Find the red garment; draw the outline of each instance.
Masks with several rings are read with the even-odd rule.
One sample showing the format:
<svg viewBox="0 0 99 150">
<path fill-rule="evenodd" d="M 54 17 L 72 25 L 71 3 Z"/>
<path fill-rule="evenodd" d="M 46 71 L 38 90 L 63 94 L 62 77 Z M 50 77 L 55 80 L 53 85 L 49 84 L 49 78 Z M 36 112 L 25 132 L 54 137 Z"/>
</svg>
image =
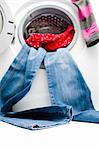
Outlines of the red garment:
<svg viewBox="0 0 99 150">
<path fill-rule="evenodd" d="M 29 38 L 25 40 L 28 45 L 35 48 L 43 47 L 48 51 L 55 51 L 56 49 L 68 46 L 72 41 L 75 31 L 72 25 L 69 25 L 65 32 L 60 34 L 46 34 L 36 33 L 32 34 Z"/>
</svg>

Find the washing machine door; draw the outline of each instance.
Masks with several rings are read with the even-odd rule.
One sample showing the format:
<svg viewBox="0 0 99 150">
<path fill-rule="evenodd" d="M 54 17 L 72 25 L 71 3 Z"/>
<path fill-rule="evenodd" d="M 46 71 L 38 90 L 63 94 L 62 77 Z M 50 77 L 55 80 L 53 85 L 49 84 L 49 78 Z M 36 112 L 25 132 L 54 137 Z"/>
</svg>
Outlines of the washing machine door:
<svg viewBox="0 0 99 150">
<path fill-rule="evenodd" d="M 9 8 L 4 0 L 0 0 L 0 54 L 4 52 L 8 47 L 10 45 L 14 38 L 14 23 L 13 19 L 12 14 Z"/>
</svg>

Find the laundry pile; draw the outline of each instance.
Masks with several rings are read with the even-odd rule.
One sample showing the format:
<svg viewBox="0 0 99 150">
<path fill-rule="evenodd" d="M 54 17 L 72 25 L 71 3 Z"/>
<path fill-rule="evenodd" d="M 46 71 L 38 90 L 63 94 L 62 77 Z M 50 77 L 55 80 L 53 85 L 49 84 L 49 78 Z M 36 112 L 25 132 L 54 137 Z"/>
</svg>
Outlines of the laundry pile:
<svg viewBox="0 0 99 150">
<path fill-rule="evenodd" d="M 25 39 L 26 43 L 22 48 L 12 63 L 4 76 L 0 82 L 0 121 L 6 122 L 19 127 L 28 129 L 32 130 L 36 130 L 50 127 L 58 125 L 65 124 L 71 121 L 71 120 L 75 121 L 95 123 L 99 123 L 99 111 L 96 111 L 92 101 L 91 92 L 76 63 L 73 59 L 70 53 L 66 47 L 72 42 L 75 32 L 73 25 L 69 24 L 66 28 L 65 32 L 60 34 L 42 33 L 34 33 Z M 40 69 L 42 62 L 44 62 L 44 64 L 48 81 L 48 86 L 50 97 L 51 102 L 51 106 L 46 106 L 29 110 L 22 111 L 18 112 L 13 112 L 13 106 L 29 93 L 32 86 L 33 80 L 35 79 L 39 69 Z M 88 47 L 96 44 L 99 40 L 99 35 L 92 11 L 88 0 L 72 0 L 74 4 L 78 7 L 79 15 L 81 26 L 83 32 L 84 38 Z"/>
<path fill-rule="evenodd" d="M 41 47 L 37 50 L 26 45 L 24 45 L 21 50 L 20 52 L 13 62 L 5 75 L 1 81 L 1 85 L 0 89 L 1 93 L 0 102 L 0 120 L 17 126 L 32 130 L 46 128 L 70 122 L 71 120 L 78 121 L 95 123 L 99 123 L 99 112 L 95 110 L 92 100 L 90 91 L 80 71 L 67 48 L 57 49 L 57 51 L 53 52 L 48 52 L 43 48 Z M 43 60 L 44 60 L 44 63 L 47 75 L 48 81 L 49 92 L 51 101 L 51 106 L 32 109 L 18 112 L 13 112 L 12 107 L 18 102 L 30 91 L 32 84 L 32 83 L 35 78 Z"/>
<path fill-rule="evenodd" d="M 29 38 L 25 40 L 28 45 L 35 48 L 43 47 L 48 51 L 54 51 L 58 49 L 59 48 L 65 47 L 69 45 L 72 41 L 75 33 L 75 30 L 73 26 L 71 25 L 69 25 L 66 30 L 66 31 L 60 34 L 47 34 L 49 33 L 45 34 L 37 33 L 32 34 Z"/>
</svg>

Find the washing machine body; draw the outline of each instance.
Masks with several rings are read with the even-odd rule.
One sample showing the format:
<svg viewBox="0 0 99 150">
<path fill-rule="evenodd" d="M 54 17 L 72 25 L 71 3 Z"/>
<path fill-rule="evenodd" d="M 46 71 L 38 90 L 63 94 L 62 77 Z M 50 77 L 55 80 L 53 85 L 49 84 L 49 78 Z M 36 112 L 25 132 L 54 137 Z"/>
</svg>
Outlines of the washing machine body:
<svg viewBox="0 0 99 150">
<path fill-rule="evenodd" d="M 74 26 L 75 30 L 75 34 L 73 40 L 69 46 L 67 48 L 76 62 L 92 93 L 92 97 L 94 105 L 95 105 L 96 109 L 99 109 L 99 104 L 98 99 L 99 101 L 99 97 L 98 90 L 99 92 L 98 67 L 98 46 L 90 48 L 87 48 L 84 40 L 81 33 L 80 25 L 78 17 L 78 12 L 76 6 L 72 5 L 69 0 L 66 1 L 62 0 L 42 0 L 44 1 L 38 0 L 31 0 L 24 4 L 24 1 L 19 9 L 19 6 L 16 12 L 14 12 L 14 23 L 15 29 L 10 26 L 11 30 L 13 29 L 13 35 L 11 39 L 7 45 L 8 46 L 4 48 L 4 46 L 0 47 L 0 49 L 2 49 L 0 57 L 1 65 L 0 79 L 2 80 L 3 77 L 11 64 L 20 51 L 22 47 L 25 43 L 24 36 L 25 29 L 27 25 L 28 24 L 32 21 L 34 17 L 41 14 L 46 13 L 56 12 L 62 16 L 66 15 L 72 22 Z M 45 69 L 39 69 L 38 73 L 36 77 L 32 82 L 32 86 L 28 94 L 16 104 L 13 107 L 13 111 L 20 111 L 25 110 L 42 107 L 50 106 L 51 104 L 49 92 L 48 85 L 47 77 Z M 0 34 L 0 40 L 2 40 L 1 35 L 3 28 L 3 21 L 1 22 L 0 29 L 1 33 Z M 5 9 L 5 5 L 0 0 L 0 6 L 4 7 Z M 3 20 L 2 17 L 1 12 L 0 15 L 0 20 Z M 7 11 L 5 11 L 5 16 L 8 16 Z M 9 27 L 7 27 L 8 32 L 9 34 Z M 12 18 L 11 12 L 9 15 Z M 0 44 L 0 45 L 4 45 L 5 44 Z M 5 40 L 7 39 L 6 37 Z"/>
</svg>

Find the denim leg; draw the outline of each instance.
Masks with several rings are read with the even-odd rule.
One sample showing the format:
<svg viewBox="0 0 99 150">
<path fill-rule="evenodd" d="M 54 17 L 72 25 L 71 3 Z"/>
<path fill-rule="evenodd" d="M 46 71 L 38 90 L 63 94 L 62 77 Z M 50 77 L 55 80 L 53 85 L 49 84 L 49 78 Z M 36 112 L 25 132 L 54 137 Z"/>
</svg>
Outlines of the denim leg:
<svg viewBox="0 0 99 150">
<path fill-rule="evenodd" d="M 25 46 L 25 52 L 23 48 L 20 53 L 12 64 L 10 68 L 13 68 L 13 76 L 10 77 L 8 81 L 8 77 L 9 73 L 6 74 L 3 79 L 2 82 L 3 85 L 4 80 L 5 82 L 4 78 L 7 78 L 7 87 L 4 87 L 4 85 L 1 86 L 4 88 L 2 88 L 3 95 L 1 96 L 2 100 L 1 101 L 3 105 L 2 104 L 1 111 L 2 113 L 0 117 L 0 120 L 7 123 L 24 128 L 28 129 L 33 130 L 41 129 L 58 125 L 62 124 L 67 123 L 72 120 L 72 110 L 71 106 L 61 106 L 61 107 L 57 105 L 56 106 L 52 106 L 41 108 L 29 110 L 18 112 L 12 112 L 12 106 L 17 102 L 24 96 L 26 95 L 30 88 L 33 80 L 39 68 L 41 63 L 45 56 L 46 52 L 43 48 L 39 48 L 38 52 L 34 49 L 30 49 L 30 47 L 27 52 Z M 20 58 L 24 63 L 22 63 L 20 65 L 19 59 Z M 24 57 L 24 55 L 23 50 L 25 53 L 26 57 Z M 14 90 L 12 91 L 16 93 L 13 93 L 9 90 Z M 9 72 L 10 69 L 7 71 Z M 14 69 L 13 66 L 14 66 L 15 66 Z M 4 90 L 5 90 L 6 88 L 6 92 Z M 12 93 L 13 95 L 13 96 L 11 95 Z M 16 64 L 14 63 L 17 62 Z M 9 99 L 7 98 L 10 97 Z M 5 100 L 6 97 L 6 102 Z M 11 88 L 10 86 L 11 84 Z"/>
<path fill-rule="evenodd" d="M 25 96 L 30 89 L 31 87 L 32 81 L 34 78 L 37 72 L 40 67 L 42 60 L 43 60 L 46 53 L 42 48 L 38 48 L 40 49 L 38 51 L 33 48 L 31 48 L 25 45 L 23 47 L 18 55 L 13 62 L 2 80 L 0 84 L 0 91 L 1 95 L 0 98 L 0 108 L 1 112 L 6 113 L 4 112 L 12 111 L 12 106 L 15 104 Z"/>
<path fill-rule="evenodd" d="M 63 106 L 65 107 L 55 106 L 48 106 L 50 107 L 39 108 L 25 111 L 21 112 L 10 112 L 5 114 L 5 116 L 1 116 L 0 119 L 1 120 L 8 123 L 19 127 L 28 129 L 32 130 L 36 130 L 50 127 L 57 126 L 63 124 L 69 123 L 72 119 L 72 109 L 69 108 L 71 107 Z"/>
<path fill-rule="evenodd" d="M 24 76 L 24 82 L 22 89 L 22 93 L 16 93 L 15 97 L 13 97 L 13 101 L 9 101 L 7 109 L 2 100 L 0 101 L 3 105 L 2 109 L 0 110 L 4 110 L 4 113 L 0 115 L 0 120 L 11 124 L 17 126 L 28 129 L 33 130 L 41 129 L 50 127 L 67 123 L 72 120 L 72 107 L 73 109 L 73 120 L 79 121 L 92 122 L 98 123 L 99 121 L 99 113 L 95 111 L 91 100 L 91 95 L 90 91 L 85 82 L 77 66 L 69 53 L 66 49 L 60 49 L 56 52 L 46 54 L 45 50 L 41 48 L 37 52 L 35 49 L 31 49 L 33 50 L 27 48 L 27 52 L 28 52 L 26 61 L 25 66 L 22 62 L 22 64 L 25 68 L 22 75 Z M 31 86 L 33 80 L 39 68 L 41 63 L 43 58 L 45 58 L 44 62 L 45 64 L 46 70 L 48 77 L 48 82 L 49 90 L 51 98 L 52 106 L 41 108 L 34 109 L 20 112 L 11 112 L 12 105 L 14 100 L 16 101 L 14 103 L 20 100 L 22 95 L 21 94 L 25 95 L 29 90 Z M 2 81 L 7 78 L 7 79 L 9 79 L 5 76 Z M 11 106 L 10 107 L 10 102 L 11 102 Z M 2 85 L 3 87 L 4 89 L 4 85 Z M 21 79 L 20 76 L 19 79 Z M 8 108 L 11 107 L 10 109 Z"/>
<path fill-rule="evenodd" d="M 52 97 L 52 104 L 55 105 L 57 105 L 56 104 L 61 106 L 66 105 L 72 106 L 73 110 L 73 116 L 77 116 L 72 118 L 74 119 L 73 120 L 93 122 L 99 122 L 99 113 L 95 111 L 94 107 L 92 103 L 91 97 L 91 93 L 87 85 L 78 68 L 76 64 L 68 51 L 64 48 L 65 49 L 60 49 L 56 51 L 58 52 L 49 53 L 46 55 L 45 60 L 46 71 L 48 75 L 49 89 L 50 92 Z M 84 115 L 79 115 L 79 114 L 83 114 Z M 87 113 L 84 112 L 88 111 L 87 112 Z"/>
<path fill-rule="evenodd" d="M 82 111 L 80 114 L 76 115 L 73 117 L 73 121 L 87 122 L 92 123 L 98 123 L 99 125 L 99 111 L 91 110 L 85 110 L 87 111 Z"/>
</svg>

